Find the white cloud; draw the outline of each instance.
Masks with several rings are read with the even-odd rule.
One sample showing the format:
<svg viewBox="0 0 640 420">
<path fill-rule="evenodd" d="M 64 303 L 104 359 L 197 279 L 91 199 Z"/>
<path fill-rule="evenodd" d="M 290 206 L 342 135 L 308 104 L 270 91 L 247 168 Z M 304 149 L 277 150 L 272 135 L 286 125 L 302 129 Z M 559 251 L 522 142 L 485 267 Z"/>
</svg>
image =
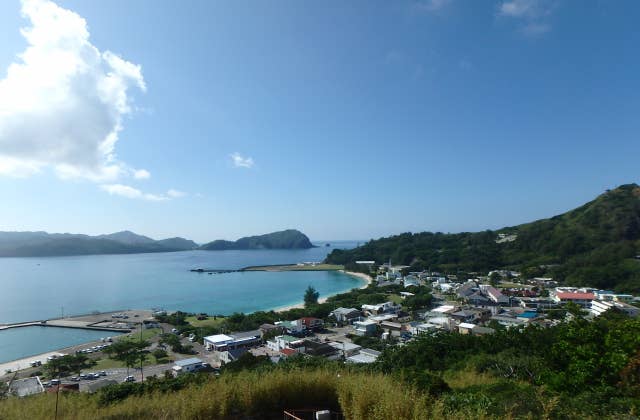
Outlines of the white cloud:
<svg viewBox="0 0 640 420">
<path fill-rule="evenodd" d="M 499 11 L 501 15 L 506 16 L 519 18 L 524 17 L 530 17 L 536 15 L 538 10 L 539 4 L 538 0 L 512 0 L 501 3 Z"/>
<path fill-rule="evenodd" d="M 528 36 L 538 36 L 550 31 L 551 27 L 547 20 L 555 8 L 555 0 L 508 0 L 501 3 L 498 9 L 498 15 L 502 17 L 511 18 L 519 21 L 519 31 Z"/>
<path fill-rule="evenodd" d="M 441 10 L 453 1 L 451 0 L 421 0 L 416 3 L 417 7 L 422 10 L 430 12 L 437 12 Z"/>
<path fill-rule="evenodd" d="M 187 195 L 185 192 L 173 189 L 169 189 L 166 194 L 168 197 L 173 198 L 178 198 L 183 197 Z"/>
<path fill-rule="evenodd" d="M 20 31 L 28 45 L 9 66 L 5 78 L 0 80 L 0 174 L 12 176 L 29 176 L 51 167 L 60 178 L 82 178 L 98 182 L 113 181 L 124 175 L 131 175 L 127 165 L 117 160 L 114 149 L 123 126 L 123 117 L 132 112 L 131 89 L 147 90 L 140 66 L 129 62 L 109 51 L 103 52 L 90 43 L 87 25 L 82 17 L 47 0 L 23 0 L 21 13 L 30 23 Z M 148 172 L 136 171 L 132 176 L 144 179 Z"/>
<path fill-rule="evenodd" d="M 120 196 L 132 199 L 138 199 L 150 201 L 166 201 L 186 196 L 187 194 L 184 192 L 173 189 L 168 190 L 165 194 L 155 194 L 145 193 L 140 190 L 130 186 L 121 184 L 104 184 L 99 187 L 105 191 L 112 195 Z"/>
<path fill-rule="evenodd" d="M 253 158 L 249 157 L 244 157 L 239 153 L 237 152 L 230 155 L 232 162 L 235 167 L 248 168 L 249 168 L 253 167 L 254 163 L 254 162 Z"/>
<path fill-rule="evenodd" d="M 149 179 L 151 175 L 147 170 L 143 169 L 138 169 L 140 170 L 134 170 L 133 173 L 133 177 L 136 179 L 142 180 L 143 179 Z"/>
</svg>

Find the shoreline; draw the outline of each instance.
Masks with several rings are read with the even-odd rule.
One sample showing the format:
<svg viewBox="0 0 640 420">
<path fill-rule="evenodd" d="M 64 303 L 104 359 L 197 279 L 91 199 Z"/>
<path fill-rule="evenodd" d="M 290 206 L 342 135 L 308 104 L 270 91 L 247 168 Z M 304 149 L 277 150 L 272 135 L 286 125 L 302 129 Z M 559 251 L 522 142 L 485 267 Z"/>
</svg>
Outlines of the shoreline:
<svg viewBox="0 0 640 420">
<path fill-rule="evenodd" d="M 359 287 L 358 289 L 365 289 L 372 284 L 373 280 L 370 276 L 363 273 L 360 273 L 342 270 L 336 270 L 342 273 L 354 277 L 358 278 L 365 281 L 365 284 Z M 300 309 L 304 308 L 304 302 L 300 302 L 296 304 L 287 305 L 271 309 L 269 309 L 277 313 L 284 312 L 293 309 Z M 318 299 L 319 304 L 325 303 L 328 299 L 328 298 L 336 295 L 341 293 L 345 293 L 346 291 L 335 293 Z"/>
</svg>

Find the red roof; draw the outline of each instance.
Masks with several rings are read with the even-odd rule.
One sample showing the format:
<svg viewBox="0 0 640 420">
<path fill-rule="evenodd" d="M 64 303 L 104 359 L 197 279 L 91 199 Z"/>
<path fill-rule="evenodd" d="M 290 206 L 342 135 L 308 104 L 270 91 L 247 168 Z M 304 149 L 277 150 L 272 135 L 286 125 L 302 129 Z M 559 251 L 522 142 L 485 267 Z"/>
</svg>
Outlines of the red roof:
<svg viewBox="0 0 640 420">
<path fill-rule="evenodd" d="M 595 297 L 593 293 L 577 293 L 563 292 L 561 293 L 557 293 L 557 297 L 560 299 L 575 300 L 593 300 Z"/>
<path fill-rule="evenodd" d="M 285 348 L 281 350 L 280 351 L 280 352 L 287 356 L 289 356 L 293 355 L 297 353 L 295 350 L 289 348 Z"/>
</svg>

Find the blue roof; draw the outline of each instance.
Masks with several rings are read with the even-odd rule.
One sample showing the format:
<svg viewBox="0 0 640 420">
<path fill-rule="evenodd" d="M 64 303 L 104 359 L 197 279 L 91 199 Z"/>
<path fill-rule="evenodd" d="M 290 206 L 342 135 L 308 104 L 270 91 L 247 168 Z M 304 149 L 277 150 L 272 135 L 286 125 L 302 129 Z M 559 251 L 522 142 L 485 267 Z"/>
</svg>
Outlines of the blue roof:
<svg viewBox="0 0 640 420">
<path fill-rule="evenodd" d="M 523 314 L 518 315 L 518 317 L 523 318 L 531 319 L 537 317 L 537 313 L 535 312 L 528 311 L 526 312 L 521 313 Z"/>
</svg>

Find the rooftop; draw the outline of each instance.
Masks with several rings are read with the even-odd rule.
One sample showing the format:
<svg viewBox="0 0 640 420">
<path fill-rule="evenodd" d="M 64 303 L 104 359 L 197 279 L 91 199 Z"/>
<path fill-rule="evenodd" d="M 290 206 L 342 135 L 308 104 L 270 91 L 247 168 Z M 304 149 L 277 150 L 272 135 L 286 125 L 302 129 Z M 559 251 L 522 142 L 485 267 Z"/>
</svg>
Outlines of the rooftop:
<svg viewBox="0 0 640 420">
<path fill-rule="evenodd" d="M 197 364 L 202 364 L 203 362 L 201 359 L 197 358 L 187 358 L 189 359 L 177 360 L 175 363 L 176 366 L 182 367 Z"/>
</svg>

